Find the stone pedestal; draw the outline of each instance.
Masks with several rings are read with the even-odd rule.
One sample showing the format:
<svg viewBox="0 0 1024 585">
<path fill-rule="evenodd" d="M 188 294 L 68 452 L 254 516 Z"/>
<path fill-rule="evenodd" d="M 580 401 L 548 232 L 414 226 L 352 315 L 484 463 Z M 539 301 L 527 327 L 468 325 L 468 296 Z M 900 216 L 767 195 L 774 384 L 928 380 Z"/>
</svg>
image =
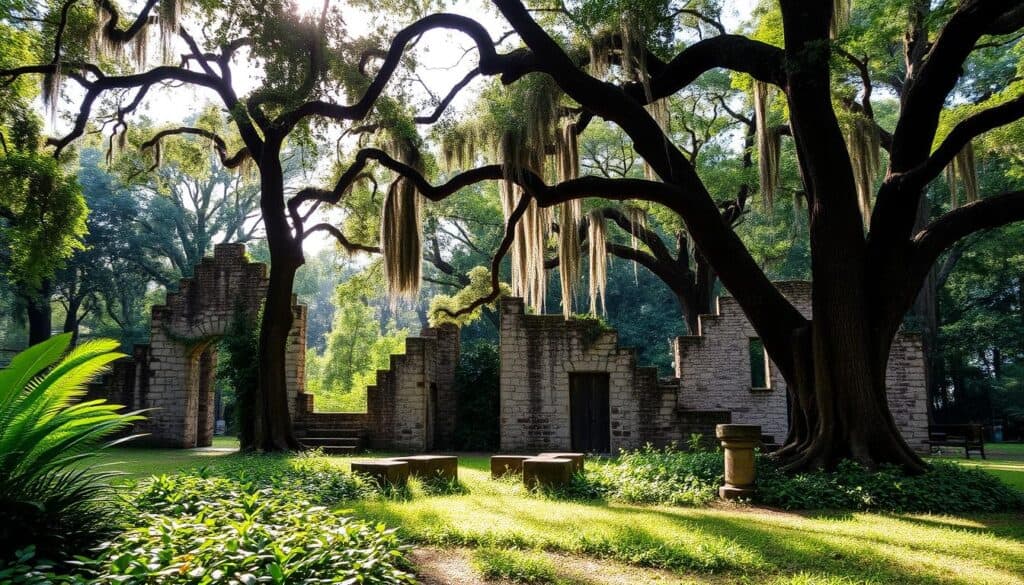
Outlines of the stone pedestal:
<svg viewBox="0 0 1024 585">
<path fill-rule="evenodd" d="M 755 472 L 754 449 L 761 444 L 761 427 L 757 425 L 723 424 L 716 426 L 716 436 L 719 440 L 724 450 L 725 464 L 725 485 L 719 488 L 719 496 L 724 499 L 748 498 L 752 496 L 755 490 Z"/>
</svg>

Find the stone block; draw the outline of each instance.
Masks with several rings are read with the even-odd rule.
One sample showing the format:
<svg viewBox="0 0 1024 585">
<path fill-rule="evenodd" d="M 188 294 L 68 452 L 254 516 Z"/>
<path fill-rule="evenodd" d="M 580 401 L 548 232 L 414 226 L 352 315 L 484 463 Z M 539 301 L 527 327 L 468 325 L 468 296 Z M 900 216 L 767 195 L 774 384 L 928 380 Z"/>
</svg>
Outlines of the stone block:
<svg viewBox="0 0 1024 585">
<path fill-rule="evenodd" d="M 369 477 L 381 485 L 388 484 L 396 486 L 404 486 L 407 482 L 409 476 L 410 468 L 409 464 L 403 461 L 387 460 L 377 460 L 373 461 L 355 461 L 351 463 L 351 472 L 358 473 Z"/>
<path fill-rule="evenodd" d="M 581 473 L 584 471 L 585 453 L 560 452 L 549 452 L 547 453 L 541 453 L 536 457 L 541 458 L 567 459 L 573 462 L 573 473 Z"/>
<path fill-rule="evenodd" d="M 569 459 L 549 458 L 537 457 L 523 460 L 523 482 L 528 487 L 560 487 L 568 485 L 571 481 L 574 468 L 573 461 Z"/>
<path fill-rule="evenodd" d="M 533 458 L 533 456 L 511 455 L 493 455 L 490 460 L 491 478 L 496 478 L 513 473 L 523 473 L 523 461 Z"/>
<path fill-rule="evenodd" d="M 394 458 L 391 460 L 408 463 L 409 475 L 425 478 L 440 478 L 450 481 L 458 481 L 458 457 L 454 456 L 430 455 L 411 456 Z"/>
</svg>

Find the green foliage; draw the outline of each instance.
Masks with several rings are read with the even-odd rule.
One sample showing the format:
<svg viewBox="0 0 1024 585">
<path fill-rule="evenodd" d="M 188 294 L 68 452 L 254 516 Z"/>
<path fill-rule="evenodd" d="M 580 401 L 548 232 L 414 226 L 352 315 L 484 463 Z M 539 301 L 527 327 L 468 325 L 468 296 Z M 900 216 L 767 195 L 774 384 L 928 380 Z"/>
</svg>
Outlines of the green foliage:
<svg viewBox="0 0 1024 585">
<path fill-rule="evenodd" d="M 459 363 L 455 375 L 455 389 L 458 401 L 455 434 L 455 447 L 461 450 L 476 451 L 485 451 L 497 449 L 499 445 L 499 387 L 500 361 L 497 345 L 484 340 L 462 347 Z"/>
<path fill-rule="evenodd" d="M 18 109 L 11 112 L 0 112 L 4 119 L 14 115 L 7 134 L 8 148 L 0 150 L 0 243 L 8 253 L 1 256 L 6 273 L 11 280 L 31 289 L 37 288 L 43 280 L 50 277 L 75 251 L 84 248 L 81 240 L 86 232 L 87 208 L 76 178 L 65 171 L 60 161 L 49 155 L 38 151 L 41 123 L 34 113 Z"/>
<path fill-rule="evenodd" d="M 429 317 L 431 325 L 435 326 L 445 323 L 452 323 L 462 327 L 470 324 L 479 319 L 484 308 L 496 309 L 498 303 L 501 297 L 511 294 L 508 285 L 500 282 L 501 292 L 495 300 L 488 304 L 480 306 L 466 314 L 454 317 L 450 314 L 467 306 L 474 301 L 487 295 L 491 290 L 491 273 L 488 267 L 479 266 L 470 270 L 467 275 L 470 283 L 453 295 L 436 295 L 430 300 Z"/>
<path fill-rule="evenodd" d="M 383 290 L 380 272 L 376 264 L 336 287 L 334 298 L 335 313 L 331 331 L 327 337 L 326 348 L 322 356 L 312 352 L 307 354 L 307 379 L 309 392 L 316 396 L 315 405 L 319 411 L 366 411 L 366 387 L 375 383 L 377 369 L 388 369 L 391 355 L 402 353 L 408 331 L 396 329 L 393 323 L 388 323 L 385 333 L 381 331 L 381 319 L 378 308 L 370 305 L 369 301 L 380 297 Z"/>
<path fill-rule="evenodd" d="M 218 379 L 226 380 L 232 391 L 234 402 L 235 425 L 238 430 L 241 445 L 246 446 L 254 445 L 255 439 L 254 423 L 258 385 L 258 359 L 259 324 L 262 315 L 252 318 L 240 303 L 235 307 L 232 319 L 220 342 L 220 355 L 225 356 L 218 363 Z"/>
<path fill-rule="evenodd" d="M 614 330 L 612 326 L 608 324 L 606 320 L 600 316 L 584 314 L 585 315 L 574 315 L 571 321 L 573 327 L 581 333 L 583 348 L 589 348 L 604 334 Z"/>
<path fill-rule="evenodd" d="M 123 355 L 115 352 L 116 342 L 105 340 L 86 342 L 66 354 L 71 334 L 63 334 L 32 347 L 17 355 L 0 374 L 0 559 L 8 558 L 16 548 L 34 546 L 37 555 L 53 560 L 81 550 L 106 535 L 111 528 L 112 510 L 109 506 L 107 480 L 112 475 L 81 464 L 98 450 L 108 438 L 143 417 L 133 414 L 117 413 L 123 407 L 100 400 L 82 401 L 86 384 L 102 373 L 108 364 Z"/>
<path fill-rule="evenodd" d="M 79 557 L 80 567 L 72 577 L 38 576 L 68 583 L 201 583 L 224 582 L 247 583 L 415 583 L 411 574 L 404 570 L 403 550 L 393 530 L 336 515 L 309 498 L 301 491 L 282 483 L 271 487 L 234 478 L 185 475 L 156 477 L 141 484 L 131 496 L 131 514 L 137 526 L 99 547 L 92 558 Z"/>
<path fill-rule="evenodd" d="M 574 486 L 575 494 L 584 496 L 588 499 L 600 498 L 633 503 L 681 505 L 705 505 L 716 497 L 723 473 L 723 461 L 721 452 L 698 451 L 694 452 L 680 451 L 671 446 L 664 449 L 656 449 L 648 445 L 638 450 L 622 452 L 616 461 L 605 464 L 589 465 L 585 476 L 577 476 Z"/>
<path fill-rule="evenodd" d="M 954 463 L 937 461 L 922 475 L 908 476 L 896 467 L 883 467 L 874 471 L 868 470 L 851 461 L 842 461 L 834 472 L 822 471 L 789 475 L 782 472 L 767 459 L 760 457 L 758 465 L 758 490 L 755 501 L 762 504 L 789 509 L 881 510 L 889 511 L 942 513 L 996 512 L 1022 509 L 1023 504 L 1022 495 L 981 470 L 963 467 Z"/>
</svg>

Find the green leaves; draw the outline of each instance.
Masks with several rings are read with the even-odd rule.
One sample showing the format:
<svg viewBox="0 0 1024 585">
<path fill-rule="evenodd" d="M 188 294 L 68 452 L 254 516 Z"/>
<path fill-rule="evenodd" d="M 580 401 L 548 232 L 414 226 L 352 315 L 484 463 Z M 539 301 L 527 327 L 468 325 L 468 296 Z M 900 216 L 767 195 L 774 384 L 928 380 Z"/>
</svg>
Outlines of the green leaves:
<svg viewBox="0 0 1024 585">
<path fill-rule="evenodd" d="M 117 342 L 102 340 L 86 342 L 65 355 L 72 334 L 63 334 L 28 349 L 16 356 L 0 374 L 0 559 L 7 558 L 15 549 L 30 544 L 38 545 L 40 554 L 61 556 L 77 549 L 108 530 L 112 511 L 104 502 L 110 473 L 77 465 L 102 447 L 107 438 L 142 418 L 137 413 L 119 414 L 120 407 L 101 400 L 81 402 L 86 384 L 103 372 L 108 364 L 123 355 L 115 352 Z"/>
</svg>

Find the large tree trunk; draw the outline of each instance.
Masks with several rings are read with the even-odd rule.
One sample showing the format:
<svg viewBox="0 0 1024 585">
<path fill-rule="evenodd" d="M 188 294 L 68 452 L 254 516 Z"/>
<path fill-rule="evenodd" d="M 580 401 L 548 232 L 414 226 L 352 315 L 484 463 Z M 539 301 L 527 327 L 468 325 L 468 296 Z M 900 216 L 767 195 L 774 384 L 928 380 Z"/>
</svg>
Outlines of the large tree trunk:
<svg viewBox="0 0 1024 585">
<path fill-rule="evenodd" d="M 80 326 L 80 321 L 78 313 L 82 303 L 82 299 L 78 298 L 73 298 L 68 300 L 68 305 L 63 327 L 63 332 L 72 334 L 70 343 L 70 347 L 76 347 L 79 336 Z"/>
<path fill-rule="evenodd" d="M 285 362 L 288 338 L 292 323 L 292 292 L 296 270 L 303 264 L 301 243 L 294 240 L 285 215 L 282 171 L 278 156 L 280 145 L 268 142 L 260 165 L 261 177 L 261 208 L 270 254 L 270 275 L 259 336 L 258 361 L 258 390 L 253 399 L 260 408 L 255 409 L 257 419 L 254 423 L 255 445 L 242 445 L 243 449 L 257 448 L 267 452 L 297 450 L 300 446 L 294 435 L 288 406 L 287 383 Z"/>
<path fill-rule="evenodd" d="M 51 337 L 52 329 L 52 309 L 50 295 L 50 285 L 49 281 L 43 281 L 38 290 L 28 291 L 22 295 L 26 303 L 26 309 L 29 332 L 28 345 L 34 345 L 45 341 Z"/>
</svg>

